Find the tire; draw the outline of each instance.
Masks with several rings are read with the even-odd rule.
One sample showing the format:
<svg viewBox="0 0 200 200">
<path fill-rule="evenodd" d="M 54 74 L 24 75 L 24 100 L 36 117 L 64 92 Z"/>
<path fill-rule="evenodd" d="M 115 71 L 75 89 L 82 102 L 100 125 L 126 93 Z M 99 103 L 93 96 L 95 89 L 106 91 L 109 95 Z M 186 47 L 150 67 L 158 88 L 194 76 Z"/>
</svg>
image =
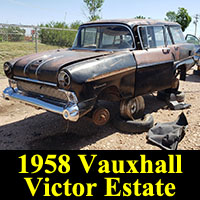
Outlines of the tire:
<svg viewBox="0 0 200 200">
<path fill-rule="evenodd" d="M 175 100 L 179 102 L 184 102 L 185 98 L 185 94 L 184 93 L 179 91 L 175 92 L 167 93 L 169 92 L 163 91 L 158 91 L 157 96 L 158 99 L 161 100 L 166 101 Z M 176 95 L 175 96 L 175 99 L 170 99 L 172 98 L 172 94 Z"/>
<path fill-rule="evenodd" d="M 133 119 L 131 120 L 140 118 L 144 115 L 145 103 L 144 98 L 141 96 L 137 96 L 139 97 L 123 100 L 121 101 L 120 106 L 120 111 L 121 117 L 123 117 L 125 119 Z"/>
<path fill-rule="evenodd" d="M 157 99 L 164 101 L 168 101 L 170 98 L 170 93 L 168 93 L 164 91 L 158 91 L 157 94 Z"/>
<path fill-rule="evenodd" d="M 151 128 L 152 128 L 154 124 L 154 120 L 152 115 L 148 114 L 144 116 L 145 117 L 137 120 L 127 120 L 123 119 L 119 116 L 118 116 L 114 119 L 113 120 L 113 126 L 119 130 L 120 131 L 126 132 L 129 133 L 141 133 L 146 132 Z"/>
<path fill-rule="evenodd" d="M 185 98 L 185 93 L 183 92 L 179 92 L 179 91 L 175 93 L 176 99 L 178 102 L 184 102 Z"/>
</svg>

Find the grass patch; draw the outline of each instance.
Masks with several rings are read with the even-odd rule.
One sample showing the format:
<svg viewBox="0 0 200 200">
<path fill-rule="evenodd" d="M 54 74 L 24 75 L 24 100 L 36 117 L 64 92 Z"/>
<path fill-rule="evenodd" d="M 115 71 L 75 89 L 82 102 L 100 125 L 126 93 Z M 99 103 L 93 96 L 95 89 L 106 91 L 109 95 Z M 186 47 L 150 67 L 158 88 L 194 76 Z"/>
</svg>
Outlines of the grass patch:
<svg viewBox="0 0 200 200">
<path fill-rule="evenodd" d="M 4 61 L 5 62 L 11 60 L 18 57 L 35 53 L 35 43 L 29 42 L 0 42 L 0 75 L 4 75 L 3 68 Z M 49 50 L 61 48 L 57 46 L 53 46 L 39 43 L 38 46 L 38 52 L 46 51 Z"/>
</svg>

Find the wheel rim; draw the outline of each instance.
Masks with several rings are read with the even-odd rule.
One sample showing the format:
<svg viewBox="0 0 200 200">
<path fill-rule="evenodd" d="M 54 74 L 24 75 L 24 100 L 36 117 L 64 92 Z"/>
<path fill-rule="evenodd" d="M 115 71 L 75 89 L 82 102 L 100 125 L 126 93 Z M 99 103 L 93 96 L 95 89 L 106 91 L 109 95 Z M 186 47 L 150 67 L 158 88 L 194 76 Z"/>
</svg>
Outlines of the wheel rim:
<svg viewBox="0 0 200 200">
<path fill-rule="evenodd" d="M 137 109 L 137 106 L 135 100 L 134 103 L 131 105 L 130 110 L 131 115 L 134 115 Z"/>
<path fill-rule="evenodd" d="M 95 125 L 96 124 L 98 126 L 102 126 L 106 124 L 107 124 L 110 119 L 110 113 L 108 109 L 104 108 L 100 108 L 96 110 L 95 109 L 95 113 L 94 111 L 92 118 Z"/>
<path fill-rule="evenodd" d="M 123 100 L 120 105 L 120 112 L 122 117 L 127 118 L 133 119 L 133 115 L 136 113 L 137 109 L 137 104 L 135 99 L 131 99 L 127 100 Z"/>
</svg>

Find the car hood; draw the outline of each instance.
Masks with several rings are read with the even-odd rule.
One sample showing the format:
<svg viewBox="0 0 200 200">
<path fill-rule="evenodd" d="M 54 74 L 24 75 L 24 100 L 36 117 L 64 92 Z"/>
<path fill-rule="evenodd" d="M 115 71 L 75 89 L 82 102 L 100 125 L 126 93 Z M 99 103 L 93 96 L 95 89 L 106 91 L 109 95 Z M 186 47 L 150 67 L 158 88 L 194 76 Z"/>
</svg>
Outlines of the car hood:
<svg viewBox="0 0 200 200">
<path fill-rule="evenodd" d="M 82 51 L 72 50 L 66 49 L 68 50 L 56 50 L 40 53 L 35 54 L 22 57 L 23 58 L 16 59 L 10 62 L 13 67 L 12 73 L 14 73 L 12 75 L 16 77 L 21 77 L 44 81 L 55 83 L 57 82 L 57 76 L 60 70 L 64 67 L 77 63 L 91 59 L 101 57 L 110 54 L 110 52 L 104 52 Z"/>
</svg>

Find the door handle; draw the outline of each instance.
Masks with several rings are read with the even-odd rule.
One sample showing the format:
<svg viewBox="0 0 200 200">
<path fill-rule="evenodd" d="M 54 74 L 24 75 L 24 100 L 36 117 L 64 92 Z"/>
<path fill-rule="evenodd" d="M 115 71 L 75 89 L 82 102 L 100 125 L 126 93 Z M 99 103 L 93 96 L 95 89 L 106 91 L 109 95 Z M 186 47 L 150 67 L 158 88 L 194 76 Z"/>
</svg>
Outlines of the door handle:
<svg viewBox="0 0 200 200">
<path fill-rule="evenodd" d="M 163 48 L 162 51 L 164 54 L 169 54 L 170 52 L 170 48 Z"/>
</svg>

